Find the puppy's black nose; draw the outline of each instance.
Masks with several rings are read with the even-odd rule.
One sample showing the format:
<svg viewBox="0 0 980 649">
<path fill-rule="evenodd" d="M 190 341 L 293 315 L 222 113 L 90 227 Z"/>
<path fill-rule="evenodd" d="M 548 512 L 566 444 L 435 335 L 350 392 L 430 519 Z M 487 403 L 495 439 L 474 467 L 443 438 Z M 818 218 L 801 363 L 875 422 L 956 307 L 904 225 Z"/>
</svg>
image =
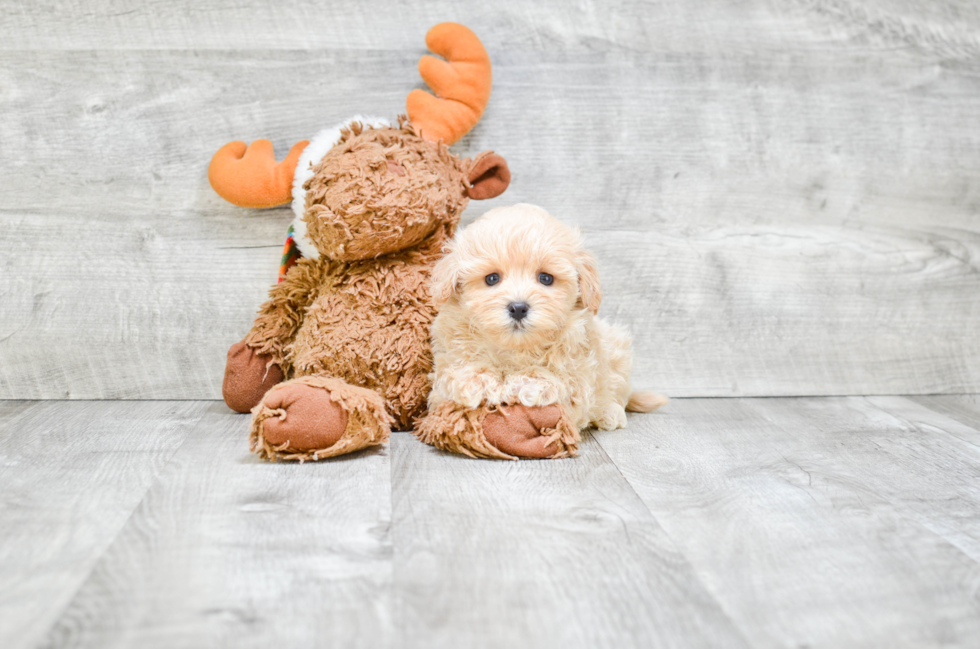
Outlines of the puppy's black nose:
<svg viewBox="0 0 980 649">
<path fill-rule="evenodd" d="M 531 307 L 525 302 L 512 302 L 506 307 L 511 318 L 517 321 L 520 321 L 526 317 Z"/>
</svg>

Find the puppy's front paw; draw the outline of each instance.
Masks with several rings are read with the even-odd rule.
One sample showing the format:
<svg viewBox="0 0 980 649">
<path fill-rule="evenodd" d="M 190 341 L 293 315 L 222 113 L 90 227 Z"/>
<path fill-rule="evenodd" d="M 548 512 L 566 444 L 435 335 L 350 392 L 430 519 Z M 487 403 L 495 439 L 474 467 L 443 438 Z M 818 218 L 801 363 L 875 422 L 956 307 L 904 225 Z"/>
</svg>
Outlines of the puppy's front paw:
<svg viewBox="0 0 980 649">
<path fill-rule="evenodd" d="M 436 374 L 429 400 L 430 406 L 449 401 L 474 409 L 482 403 L 496 404 L 500 402 L 503 390 L 501 382 L 494 376 L 481 370 L 468 367 L 448 368 Z"/>
<path fill-rule="evenodd" d="M 548 380 L 526 375 L 514 375 L 507 378 L 504 385 L 502 403 L 521 404 L 529 407 L 555 405 L 561 399 L 561 391 L 560 386 Z"/>
<path fill-rule="evenodd" d="M 614 430 L 624 428 L 628 425 L 625 409 L 617 403 L 612 403 L 603 410 L 598 418 L 593 422 L 596 427 L 601 430 Z"/>
</svg>

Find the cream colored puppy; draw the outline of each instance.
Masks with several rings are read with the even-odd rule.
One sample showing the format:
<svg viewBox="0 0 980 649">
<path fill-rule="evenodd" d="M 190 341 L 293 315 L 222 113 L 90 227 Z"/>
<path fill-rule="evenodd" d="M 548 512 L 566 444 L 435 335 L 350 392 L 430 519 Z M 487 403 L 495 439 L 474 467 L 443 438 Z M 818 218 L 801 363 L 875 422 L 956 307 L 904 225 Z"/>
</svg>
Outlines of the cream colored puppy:
<svg viewBox="0 0 980 649">
<path fill-rule="evenodd" d="M 626 425 L 626 410 L 650 413 L 668 400 L 652 392 L 630 392 L 631 349 L 629 333 L 596 317 L 602 298 L 594 255 L 583 249 L 580 234 L 535 205 L 523 204 L 492 210 L 456 235 L 448 254 L 433 269 L 432 294 L 440 308 L 432 329 L 435 369 L 429 401 L 430 410 L 447 400 L 471 409 L 486 405 L 564 406 L 571 421 L 581 430 L 590 425 L 609 431 Z"/>
</svg>

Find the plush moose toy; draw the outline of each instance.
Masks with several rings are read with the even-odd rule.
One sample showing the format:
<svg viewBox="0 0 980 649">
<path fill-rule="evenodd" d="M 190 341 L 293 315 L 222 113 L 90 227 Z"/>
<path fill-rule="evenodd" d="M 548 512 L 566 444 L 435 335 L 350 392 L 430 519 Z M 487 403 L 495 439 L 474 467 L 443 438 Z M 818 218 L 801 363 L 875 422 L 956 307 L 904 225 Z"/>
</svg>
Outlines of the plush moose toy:
<svg viewBox="0 0 980 649">
<path fill-rule="evenodd" d="M 313 460 L 336 456 L 387 441 L 392 424 L 407 430 L 424 413 L 432 368 L 429 329 L 436 312 L 428 288 L 430 273 L 470 199 L 488 199 L 503 193 L 511 177 L 504 158 L 487 151 L 471 159 L 460 159 L 447 148 L 478 123 L 492 88 L 490 57 L 474 33 L 464 26 L 446 22 L 431 28 L 426 38 L 429 48 L 446 59 L 424 56 L 418 65 L 423 78 L 438 97 L 416 89 L 407 96 L 407 118 L 399 118 L 398 125 L 358 117 L 295 145 L 284 160 L 277 164 L 269 140 L 228 143 L 215 154 L 209 168 L 209 180 L 218 194 L 237 206 L 262 208 L 292 202 L 295 217 L 291 235 L 301 256 L 292 266 L 287 262 L 248 335 L 229 350 L 223 386 L 223 398 L 233 410 L 252 413 L 250 444 L 253 451 L 266 459 Z M 547 428 L 540 414 L 519 406 L 513 425 L 493 428 L 503 448 L 511 448 L 507 438 L 512 432 L 517 443 Z"/>
</svg>

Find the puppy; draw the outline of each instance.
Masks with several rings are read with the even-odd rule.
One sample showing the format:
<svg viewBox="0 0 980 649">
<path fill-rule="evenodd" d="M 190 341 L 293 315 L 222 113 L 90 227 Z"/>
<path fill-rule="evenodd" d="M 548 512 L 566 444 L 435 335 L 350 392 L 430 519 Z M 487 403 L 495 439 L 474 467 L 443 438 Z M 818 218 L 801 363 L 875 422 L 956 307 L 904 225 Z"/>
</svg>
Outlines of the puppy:
<svg viewBox="0 0 980 649">
<path fill-rule="evenodd" d="M 596 317 L 602 299 L 595 257 L 583 248 L 580 234 L 534 205 L 522 204 L 490 211 L 455 236 L 445 257 L 432 270 L 432 295 L 440 309 L 432 327 L 434 362 L 433 388 L 428 399 L 430 410 L 447 401 L 472 409 L 485 405 L 563 406 L 568 416 L 580 430 L 592 425 L 605 431 L 626 426 L 626 411 L 651 412 L 668 400 L 652 392 L 631 392 L 629 379 L 631 364 L 630 334 Z"/>
</svg>

